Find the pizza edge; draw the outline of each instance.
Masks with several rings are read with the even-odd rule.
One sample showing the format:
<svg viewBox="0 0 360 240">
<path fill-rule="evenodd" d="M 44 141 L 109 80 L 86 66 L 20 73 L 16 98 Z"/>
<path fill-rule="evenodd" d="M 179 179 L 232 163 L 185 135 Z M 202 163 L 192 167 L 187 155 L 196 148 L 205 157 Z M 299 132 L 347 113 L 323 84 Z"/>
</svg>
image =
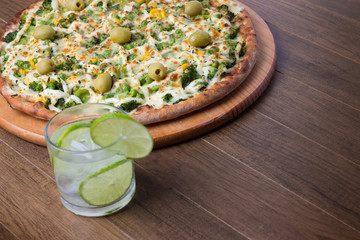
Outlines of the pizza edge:
<svg viewBox="0 0 360 240">
<path fill-rule="evenodd" d="M 223 98 L 241 85 L 241 83 L 245 80 L 252 70 L 256 62 L 257 52 L 257 45 L 256 34 L 248 12 L 244 9 L 241 15 L 237 17 L 236 21 L 240 21 L 242 25 L 239 31 L 241 32 L 247 48 L 246 53 L 234 68 L 234 71 L 229 75 L 223 78 L 223 79 L 194 97 L 173 105 L 165 105 L 160 108 L 155 109 L 148 105 L 141 106 L 132 113 L 131 116 L 138 121 L 145 125 L 170 120 L 203 108 L 218 101 Z"/>
<path fill-rule="evenodd" d="M 48 110 L 45 108 L 45 104 L 42 102 L 36 102 L 28 101 L 27 99 L 17 95 L 10 94 L 7 92 L 7 88 L 11 88 L 9 87 L 7 79 L 0 74 L 0 91 L 2 95 L 8 103 L 11 108 L 15 109 L 30 115 L 34 117 L 48 120 L 58 112 Z M 37 5 L 43 1 L 39 0 L 16 14 L 0 31 L 0 35 L 1 37 L 0 42 L 4 42 L 5 33 L 10 30 L 15 31 L 18 27 L 21 17 Z"/>
<path fill-rule="evenodd" d="M 239 86 L 247 77 L 253 68 L 256 62 L 256 57 L 257 45 L 256 34 L 248 12 L 244 8 L 241 15 L 236 16 L 236 21 L 239 21 L 241 25 L 239 32 L 241 33 L 246 44 L 246 52 L 231 74 L 225 77 L 220 81 L 215 83 L 211 88 L 205 90 L 194 97 L 172 105 L 165 105 L 159 108 L 154 108 L 148 105 L 141 106 L 129 115 L 144 125 L 170 120 L 203 108 L 219 100 L 229 94 Z M 28 101 L 27 99 L 16 94 L 10 94 L 6 91 L 9 87 L 7 79 L 0 75 L 0 92 L 9 104 L 11 108 L 15 109 L 30 115 L 33 117 L 48 120 L 58 113 L 57 112 L 46 109 L 44 102 L 36 102 Z M 18 13 L 0 30 L 0 42 L 4 42 L 4 34 L 9 30 L 15 31 L 21 18 L 21 16 L 41 2 L 43 0 L 39 0 Z"/>
</svg>

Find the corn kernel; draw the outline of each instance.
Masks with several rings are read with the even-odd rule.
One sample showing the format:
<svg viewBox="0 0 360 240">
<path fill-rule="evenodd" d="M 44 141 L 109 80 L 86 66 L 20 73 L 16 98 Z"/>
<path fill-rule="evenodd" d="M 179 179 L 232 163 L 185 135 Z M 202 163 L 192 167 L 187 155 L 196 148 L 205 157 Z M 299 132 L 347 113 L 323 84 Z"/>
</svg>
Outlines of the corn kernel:
<svg viewBox="0 0 360 240">
<path fill-rule="evenodd" d="M 157 15 L 158 10 L 156 9 L 152 9 L 150 12 L 150 16 L 152 17 L 156 17 Z"/>
<path fill-rule="evenodd" d="M 187 63 L 183 64 L 182 63 L 181 68 L 185 71 L 189 66 L 189 64 Z"/>
<path fill-rule="evenodd" d="M 187 61 L 188 60 L 194 59 L 193 58 L 193 56 L 189 54 L 186 56 Z"/>
<path fill-rule="evenodd" d="M 22 76 L 25 72 L 25 70 L 21 69 L 20 68 L 19 72 Z"/>
<path fill-rule="evenodd" d="M 166 14 L 164 10 L 162 10 L 152 9 L 150 12 L 150 16 L 156 18 L 154 17 L 158 18 L 163 19 L 161 18 L 166 18 Z"/>
<path fill-rule="evenodd" d="M 32 67 L 36 67 L 35 63 L 31 60 L 29 62 Z"/>
<path fill-rule="evenodd" d="M 204 51 L 197 51 L 196 54 L 199 55 L 204 55 Z"/>
</svg>

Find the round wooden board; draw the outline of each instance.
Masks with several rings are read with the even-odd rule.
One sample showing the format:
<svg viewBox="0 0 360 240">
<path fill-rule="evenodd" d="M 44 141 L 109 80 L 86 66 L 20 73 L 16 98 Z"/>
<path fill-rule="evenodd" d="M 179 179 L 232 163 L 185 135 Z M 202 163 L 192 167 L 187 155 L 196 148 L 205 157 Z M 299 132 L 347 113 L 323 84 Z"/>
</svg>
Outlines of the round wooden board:
<svg viewBox="0 0 360 240">
<path fill-rule="evenodd" d="M 256 31 L 258 42 L 258 57 L 256 65 L 246 80 L 236 89 L 222 100 L 200 110 L 191 113 L 176 119 L 147 126 L 154 140 L 156 148 L 166 146 L 193 138 L 211 130 L 227 122 L 235 117 L 250 105 L 263 93 L 270 81 L 275 70 L 276 60 L 276 49 L 273 37 L 271 32 L 267 25 L 260 16 L 255 13 L 252 9 L 245 7 L 250 16 Z M 23 139 L 33 143 L 45 146 L 46 144 L 43 133 L 47 121 L 34 118 L 17 110 L 12 109 L 3 97 L 0 95 L 0 126 L 9 132 Z"/>
</svg>

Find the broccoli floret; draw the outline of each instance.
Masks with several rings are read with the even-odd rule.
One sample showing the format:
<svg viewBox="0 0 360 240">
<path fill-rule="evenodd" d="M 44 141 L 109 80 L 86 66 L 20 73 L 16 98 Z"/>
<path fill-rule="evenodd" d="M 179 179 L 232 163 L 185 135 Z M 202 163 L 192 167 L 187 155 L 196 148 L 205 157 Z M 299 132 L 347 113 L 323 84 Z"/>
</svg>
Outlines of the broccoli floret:
<svg viewBox="0 0 360 240">
<path fill-rule="evenodd" d="M 53 0 L 44 0 L 42 4 L 43 7 L 45 11 L 49 11 L 49 12 L 53 10 L 52 5 L 51 7 L 52 1 Z"/>
<path fill-rule="evenodd" d="M 225 35 L 225 39 L 232 39 L 236 37 L 238 33 L 239 28 L 235 26 L 232 26 L 229 31 L 230 32 Z"/>
<path fill-rule="evenodd" d="M 235 14 L 230 11 L 228 6 L 226 5 L 222 5 L 216 9 L 225 17 L 229 19 L 228 20 L 231 22 L 234 19 L 235 15 Z"/>
<path fill-rule="evenodd" d="M 135 47 L 141 46 L 147 42 L 146 36 L 144 34 L 140 33 L 133 33 L 131 37 L 131 41 L 128 43 L 123 45 L 123 47 L 127 50 L 129 50 Z"/>
<path fill-rule="evenodd" d="M 43 91 L 43 86 L 41 81 L 34 81 L 29 84 L 29 88 L 33 90 L 34 91 L 40 92 Z"/>
<path fill-rule="evenodd" d="M 166 48 L 171 44 L 168 42 L 162 42 L 160 43 L 155 45 L 158 51 L 164 50 Z"/>
<path fill-rule="evenodd" d="M 131 54 L 127 56 L 127 60 L 129 61 L 134 59 L 138 56 L 135 54 Z"/>
<path fill-rule="evenodd" d="M 202 91 L 207 88 L 208 84 L 208 82 L 204 82 L 203 81 L 196 83 L 195 87 L 196 86 L 200 86 L 199 90 Z"/>
<path fill-rule="evenodd" d="M 219 48 L 217 47 L 211 47 L 211 48 L 206 50 L 206 54 L 209 55 L 211 55 L 216 52 L 219 52 Z"/>
<path fill-rule="evenodd" d="M 163 101 L 167 103 L 170 102 L 170 101 L 173 97 L 173 95 L 169 93 L 168 93 L 162 97 Z"/>
<path fill-rule="evenodd" d="M 59 81 L 54 81 L 54 82 L 47 84 L 47 88 L 50 89 L 55 90 L 59 90 L 63 91 L 63 87 L 61 82 Z"/>
<path fill-rule="evenodd" d="M 244 41 L 241 46 L 241 48 L 239 52 L 239 57 L 243 57 L 245 55 L 246 51 L 246 45 Z"/>
<path fill-rule="evenodd" d="M 60 25 L 65 28 L 69 28 L 71 23 L 75 20 L 76 20 L 76 15 L 74 14 L 70 14 L 69 13 L 68 18 L 61 19 L 58 23 L 57 25 Z"/>
<path fill-rule="evenodd" d="M 8 33 L 5 37 L 5 42 L 8 43 L 12 42 L 16 37 L 18 32 L 19 31 L 15 31 Z"/>
<path fill-rule="evenodd" d="M 97 45 L 101 43 L 106 40 L 109 36 L 108 34 L 104 33 L 102 34 L 98 37 L 94 36 L 91 40 L 90 42 L 85 43 L 86 48 L 87 47 L 91 47 L 95 45 Z"/>
<path fill-rule="evenodd" d="M 149 90 L 150 95 L 151 94 L 156 92 L 160 89 L 160 85 L 156 85 L 152 86 Z"/>
<path fill-rule="evenodd" d="M 183 75 L 181 79 L 182 87 L 184 88 L 188 86 L 192 81 L 196 79 L 201 78 L 201 75 L 198 74 L 196 70 L 196 65 L 192 64 L 185 70 Z"/>
<path fill-rule="evenodd" d="M 137 98 L 139 98 L 143 99 L 144 97 L 145 96 L 138 91 L 139 90 L 133 89 L 130 91 L 130 96 Z"/>
<path fill-rule="evenodd" d="M 142 86 L 152 83 L 154 81 L 149 77 L 148 73 L 144 73 L 140 79 L 139 79 L 141 87 Z"/>
<path fill-rule="evenodd" d="M 175 28 L 171 25 L 164 25 L 160 26 L 160 32 L 166 31 L 170 31 L 174 29 Z"/>
<path fill-rule="evenodd" d="M 209 70 L 207 77 L 208 81 L 209 80 L 213 79 L 216 74 L 218 70 L 217 68 L 211 68 L 213 69 Z"/>
<path fill-rule="evenodd" d="M 140 103 L 135 100 L 131 100 L 131 101 L 121 104 L 120 108 L 127 112 L 130 112 L 135 109 L 141 105 L 141 103 Z"/>
<path fill-rule="evenodd" d="M 65 61 L 65 63 L 60 63 L 56 65 L 56 69 L 61 70 L 65 70 L 70 71 L 74 69 L 77 69 L 78 68 L 78 64 L 76 63 L 78 63 L 75 57 L 67 57 Z"/>
<path fill-rule="evenodd" d="M 55 107 L 60 108 L 62 108 L 64 106 L 65 102 L 64 98 L 60 98 L 60 100 L 59 98 L 55 105 Z"/>
<path fill-rule="evenodd" d="M 77 103 L 73 100 L 72 99 L 67 103 L 65 104 L 64 108 L 68 108 L 78 105 L 78 103 Z"/>
</svg>

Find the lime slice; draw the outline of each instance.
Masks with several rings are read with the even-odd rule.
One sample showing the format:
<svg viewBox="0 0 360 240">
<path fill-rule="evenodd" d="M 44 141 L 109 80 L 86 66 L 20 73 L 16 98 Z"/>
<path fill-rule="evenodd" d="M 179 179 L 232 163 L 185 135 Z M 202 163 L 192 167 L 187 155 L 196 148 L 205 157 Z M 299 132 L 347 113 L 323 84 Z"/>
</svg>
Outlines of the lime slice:
<svg viewBox="0 0 360 240">
<path fill-rule="evenodd" d="M 110 113 L 102 116 L 95 120 L 91 126 L 90 134 L 93 142 L 102 147 L 110 146 L 112 143 L 111 149 L 116 149 L 120 153 L 124 155 L 129 158 L 141 158 L 147 156 L 151 151 L 153 147 L 153 140 L 151 136 L 146 127 L 141 124 L 127 115 L 120 113 Z"/>
<path fill-rule="evenodd" d="M 87 202 L 88 204 L 96 206 L 101 206 L 110 204 L 121 198 L 123 194 L 127 191 L 131 183 L 133 175 L 133 165 L 132 160 L 123 160 L 110 165 L 87 177 L 79 186 L 79 193 L 83 200 Z"/>
<path fill-rule="evenodd" d="M 90 128 L 91 124 L 88 122 L 80 122 L 72 125 L 66 130 L 59 140 L 57 144 L 57 146 L 62 148 L 65 149 L 69 149 L 70 146 L 68 146 L 71 139 L 72 139 L 77 136 L 82 136 L 84 131 L 88 131 L 88 129 L 82 129 L 85 128 Z M 76 131 L 77 130 L 79 131 Z"/>
</svg>

